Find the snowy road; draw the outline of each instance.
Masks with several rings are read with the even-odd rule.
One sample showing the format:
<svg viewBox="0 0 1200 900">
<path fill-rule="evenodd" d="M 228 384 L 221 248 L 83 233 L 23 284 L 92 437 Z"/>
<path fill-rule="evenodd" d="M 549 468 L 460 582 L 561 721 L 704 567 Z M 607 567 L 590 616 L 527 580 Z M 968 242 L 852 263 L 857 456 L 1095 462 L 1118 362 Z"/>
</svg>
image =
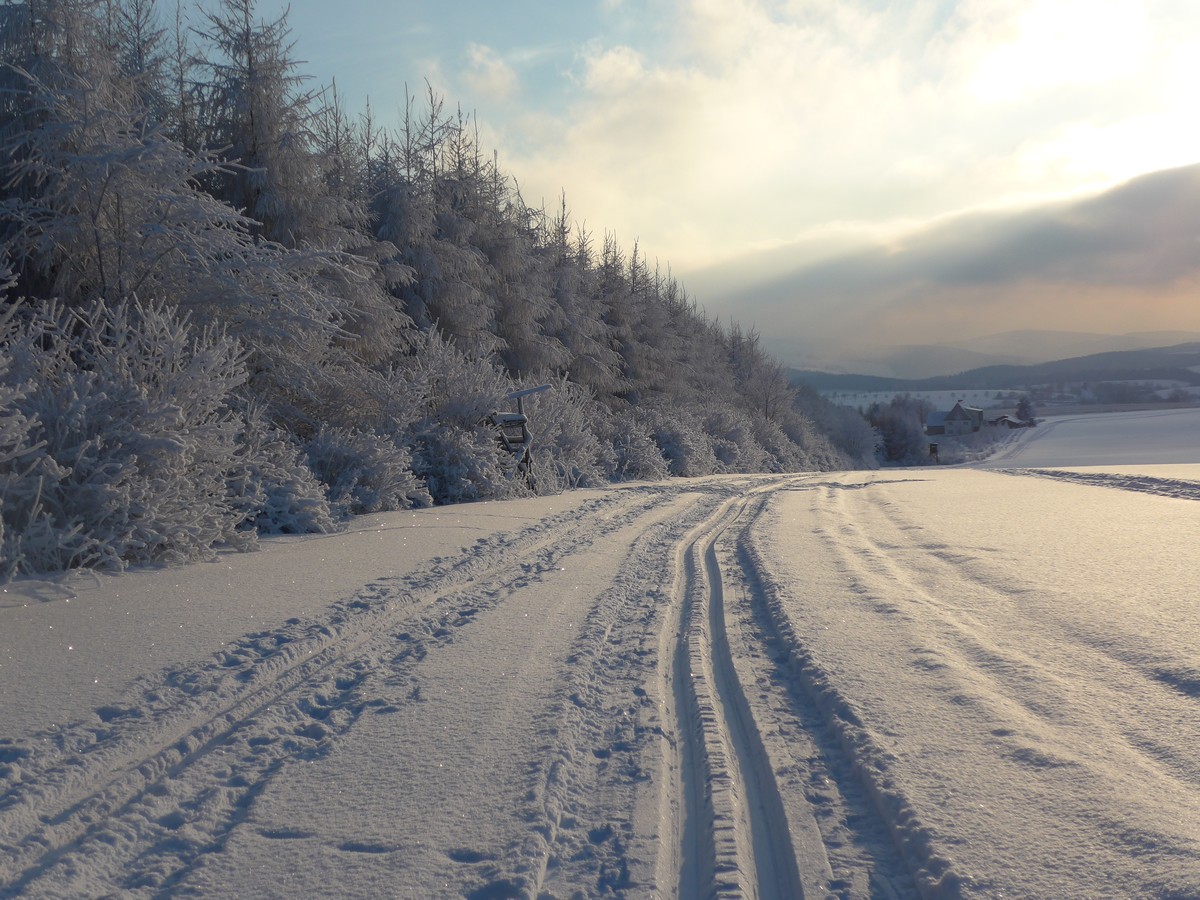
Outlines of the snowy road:
<svg viewBox="0 0 1200 900">
<path fill-rule="evenodd" d="M 352 535 L 272 542 L 261 553 L 183 569 L 10 586 L 0 597 L 0 896 L 704 897 L 1200 897 L 1200 579 L 1200 459 L 1072 467 L 1050 443 L 1071 433 L 1060 428 L 1035 432 L 999 470 L 942 469 L 701 479 L 370 518 Z M 1055 469 L 1016 469 L 1037 452 Z"/>
</svg>

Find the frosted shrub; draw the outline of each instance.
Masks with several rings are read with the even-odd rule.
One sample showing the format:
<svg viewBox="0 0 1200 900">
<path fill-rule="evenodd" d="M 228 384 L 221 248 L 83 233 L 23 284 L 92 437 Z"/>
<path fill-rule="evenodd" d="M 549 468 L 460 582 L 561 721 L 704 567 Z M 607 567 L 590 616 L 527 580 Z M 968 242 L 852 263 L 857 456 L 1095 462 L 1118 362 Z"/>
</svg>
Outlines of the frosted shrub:
<svg viewBox="0 0 1200 900">
<path fill-rule="evenodd" d="M 427 506 L 433 502 L 429 492 L 413 475 L 409 450 L 398 447 L 393 439 L 368 432 L 323 425 L 307 446 L 308 463 L 313 472 L 328 486 L 329 496 L 334 507 L 342 516 Z"/>
<path fill-rule="evenodd" d="M 670 474 L 667 460 L 656 441 L 649 425 L 643 419 L 630 417 L 623 418 L 611 417 L 606 429 L 613 451 L 613 463 L 609 476 L 614 480 L 663 480 Z"/>
<path fill-rule="evenodd" d="M 808 386 L 803 385 L 795 389 L 791 413 L 800 415 L 806 430 L 823 433 L 843 461 L 841 468 L 878 467 L 876 456 L 878 434 L 861 414 L 850 408 L 835 405 Z"/>
<path fill-rule="evenodd" d="M 725 404 L 719 404 L 705 415 L 702 423 L 705 434 L 709 435 L 714 455 L 719 463 L 718 471 L 735 472 L 769 471 L 778 468 L 777 463 L 772 460 L 757 441 L 753 432 L 753 425 L 749 416 Z"/>
<path fill-rule="evenodd" d="M 789 438 L 780 425 L 778 421 L 755 415 L 751 427 L 752 434 L 758 446 L 762 448 L 766 457 L 762 471 L 785 472 L 803 471 L 812 467 L 803 449 Z"/>
<path fill-rule="evenodd" d="M 512 476 L 511 467 L 506 468 L 493 433 L 489 430 L 467 429 L 450 424 L 426 431 L 413 451 L 413 472 L 423 479 L 433 500 L 438 503 L 451 503 L 493 498 L 507 498 L 521 493 L 523 488 Z"/>
<path fill-rule="evenodd" d="M 831 441 L 826 432 L 816 426 L 807 414 L 794 409 L 780 419 L 780 424 L 783 431 L 802 455 L 804 460 L 803 468 L 822 471 L 855 468 L 861 463 Z"/>
<path fill-rule="evenodd" d="M 464 426 L 476 426 L 504 404 L 504 399 L 514 386 L 486 357 L 466 354 L 436 332 L 430 332 L 419 344 L 407 370 L 412 388 L 423 393 L 425 411 L 442 421 Z"/>
<path fill-rule="evenodd" d="M 718 470 L 719 464 L 710 439 L 704 432 L 696 410 L 685 408 L 679 412 L 656 409 L 648 409 L 646 414 L 654 439 L 667 463 L 670 475 L 689 477 L 713 474 Z"/>
<path fill-rule="evenodd" d="M 571 488 L 597 486 L 605 481 L 614 464 L 614 450 L 601 441 L 597 431 L 605 416 L 603 408 L 593 400 L 589 392 L 561 378 L 548 390 L 532 397 L 525 402 L 533 434 L 533 466 L 534 482 L 539 493 L 549 493 Z"/>
<path fill-rule="evenodd" d="M 403 428 L 402 443 L 412 447 L 412 472 L 426 483 L 431 498 L 438 503 L 510 497 L 526 491 L 522 481 L 513 477 L 513 459 L 499 448 L 494 427 L 486 421 L 491 413 L 509 407 L 505 398 L 513 386 L 487 359 L 465 354 L 434 332 L 423 337 L 405 371 L 411 390 L 421 396 L 421 416 Z"/>
<path fill-rule="evenodd" d="M 267 534 L 328 533 L 336 530 L 339 523 L 337 514 L 330 504 L 325 487 L 308 466 L 302 450 L 292 436 L 266 422 L 258 409 L 252 409 L 247 415 L 238 443 L 237 461 L 226 482 L 232 504 L 241 514 L 239 529 Z"/>
<path fill-rule="evenodd" d="M 34 442 L 30 432 L 37 422 L 25 415 L 16 405 L 28 395 L 28 385 L 15 383 L 10 373 L 12 366 L 8 355 L 0 355 L 0 509 L 8 509 L 19 492 L 20 484 L 37 465 L 42 445 Z M 14 530 L 5 531 L 5 516 L 0 515 L 0 578 L 9 577 L 21 556 L 19 546 L 22 533 Z"/>
<path fill-rule="evenodd" d="M 226 492 L 226 475 L 234 461 L 239 419 L 224 401 L 246 378 L 238 344 L 215 330 L 196 331 L 158 308 L 127 304 L 110 307 L 99 301 L 74 314 L 52 304 L 20 323 L 13 317 L 0 338 L 12 362 L 8 384 L 29 384 L 28 393 L 10 393 L 6 417 L 23 416 L 38 450 L 4 463 L 5 491 L 3 512 L 8 572 L 43 572 L 78 566 L 122 567 L 131 562 L 158 561 L 173 562 L 208 557 L 215 542 L 245 548 L 254 538 L 237 532 L 238 515 Z"/>
</svg>

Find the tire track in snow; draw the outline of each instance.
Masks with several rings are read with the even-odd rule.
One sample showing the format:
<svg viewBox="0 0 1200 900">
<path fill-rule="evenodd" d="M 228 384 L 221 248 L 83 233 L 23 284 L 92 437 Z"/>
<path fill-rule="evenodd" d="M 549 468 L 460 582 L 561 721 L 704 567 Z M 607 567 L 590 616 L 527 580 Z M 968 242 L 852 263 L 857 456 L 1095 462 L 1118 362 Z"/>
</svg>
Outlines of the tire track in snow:
<svg viewBox="0 0 1200 900">
<path fill-rule="evenodd" d="M 769 751 L 783 762 L 776 767 L 794 770 L 799 789 L 788 814 L 798 821 L 793 827 L 801 870 L 807 869 L 805 884 L 824 884 L 826 896 L 896 900 L 918 896 L 902 846 L 898 848 L 891 818 L 879 807 L 880 793 L 866 769 L 871 763 L 873 748 L 862 743 L 861 723 L 808 652 L 803 637 L 795 631 L 785 611 L 785 591 L 772 576 L 772 568 L 759 543 L 759 535 L 749 524 L 738 537 L 735 552 L 746 581 L 749 609 L 745 614 L 746 624 L 769 658 L 772 686 L 781 687 L 787 696 L 774 701 L 783 708 L 777 741 Z"/>
<path fill-rule="evenodd" d="M 669 614 L 671 575 L 661 565 L 698 518 L 706 517 L 722 496 L 718 494 L 692 496 L 680 492 L 677 501 L 649 517 L 608 589 L 599 596 L 574 644 L 563 680 L 558 716 L 547 726 L 558 754 L 547 770 L 545 797 L 553 837 L 548 848 L 549 861 L 533 895 L 571 896 L 590 883 L 598 893 L 655 892 L 655 851 L 663 837 L 657 819 L 657 770 L 663 743 L 670 741 L 652 692 L 657 677 L 662 619 Z"/>
<path fill-rule="evenodd" d="M 669 495 L 646 491 L 606 495 L 578 510 L 546 518 L 517 534 L 486 540 L 454 561 L 431 566 L 406 589 L 387 583 L 368 586 L 355 597 L 334 605 L 326 620 L 306 624 L 293 620 L 277 631 L 250 635 L 235 647 L 186 671 L 168 673 L 139 687 L 142 695 L 121 706 L 97 710 L 102 724 L 76 723 L 40 742 L 50 748 L 29 748 L 0 801 L 0 847 L 5 851 L 0 896 L 15 896 L 46 882 L 66 878 L 62 894 L 170 888 L 202 854 L 218 849 L 274 772 L 293 759 L 314 758 L 373 705 L 360 691 L 362 681 L 384 662 L 393 668 L 419 663 L 429 643 L 451 640 L 453 629 L 468 622 L 482 604 L 502 602 L 505 590 L 491 590 L 490 601 L 460 593 L 469 585 L 498 577 L 510 586 L 560 555 L 622 528 Z"/>
<path fill-rule="evenodd" d="M 680 546 L 675 561 L 677 603 L 680 610 L 669 694 L 673 699 L 678 745 L 675 751 L 674 829 L 682 844 L 677 855 L 665 857 L 676 869 L 676 896 L 761 897 L 801 897 L 805 895 L 792 847 L 789 825 L 771 766 L 734 666 L 725 626 L 725 584 L 714 545 L 738 520 L 754 494 L 775 488 L 773 484 L 723 503 L 712 517 L 692 531 Z"/>
</svg>

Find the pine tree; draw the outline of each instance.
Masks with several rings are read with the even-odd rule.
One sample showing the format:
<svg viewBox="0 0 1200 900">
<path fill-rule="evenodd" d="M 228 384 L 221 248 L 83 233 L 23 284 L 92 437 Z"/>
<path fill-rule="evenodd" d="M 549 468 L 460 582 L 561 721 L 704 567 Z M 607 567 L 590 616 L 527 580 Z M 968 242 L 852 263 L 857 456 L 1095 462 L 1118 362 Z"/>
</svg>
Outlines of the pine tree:
<svg viewBox="0 0 1200 900">
<path fill-rule="evenodd" d="M 329 192 L 319 158 L 314 152 L 314 130 L 319 92 L 304 89 L 304 81 L 291 54 L 286 12 L 270 23 L 257 18 L 254 0 L 221 0 L 217 10 L 207 13 L 205 31 L 208 76 L 204 144 L 210 148 L 220 148 L 230 162 L 218 191 L 221 198 L 256 222 L 256 233 L 292 249 L 303 246 L 337 247 L 341 242 L 342 230 L 359 216 L 357 210 Z"/>
</svg>

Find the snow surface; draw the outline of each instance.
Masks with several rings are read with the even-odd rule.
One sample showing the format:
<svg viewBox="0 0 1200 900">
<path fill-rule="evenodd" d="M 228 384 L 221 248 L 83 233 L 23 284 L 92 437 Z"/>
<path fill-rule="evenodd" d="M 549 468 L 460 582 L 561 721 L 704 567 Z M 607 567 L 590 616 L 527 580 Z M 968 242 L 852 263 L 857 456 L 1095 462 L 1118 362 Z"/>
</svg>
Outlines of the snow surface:
<svg viewBox="0 0 1200 900">
<path fill-rule="evenodd" d="M 1200 462 L 1200 408 L 1176 409 L 1050 417 L 1033 429 L 1017 433 L 1023 438 L 1006 447 L 1005 451 L 983 464 L 989 467 L 1014 465 L 1024 467 L 1191 463 Z"/>
<path fill-rule="evenodd" d="M 189 567 L 11 583 L 0 594 L 0 896 L 456 896 L 1067 897 L 1200 897 L 1200 624 L 1200 410 L 1050 419 L 980 466 L 685 480 L 360 518 L 348 534 L 268 540 L 261 551 Z"/>
</svg>

